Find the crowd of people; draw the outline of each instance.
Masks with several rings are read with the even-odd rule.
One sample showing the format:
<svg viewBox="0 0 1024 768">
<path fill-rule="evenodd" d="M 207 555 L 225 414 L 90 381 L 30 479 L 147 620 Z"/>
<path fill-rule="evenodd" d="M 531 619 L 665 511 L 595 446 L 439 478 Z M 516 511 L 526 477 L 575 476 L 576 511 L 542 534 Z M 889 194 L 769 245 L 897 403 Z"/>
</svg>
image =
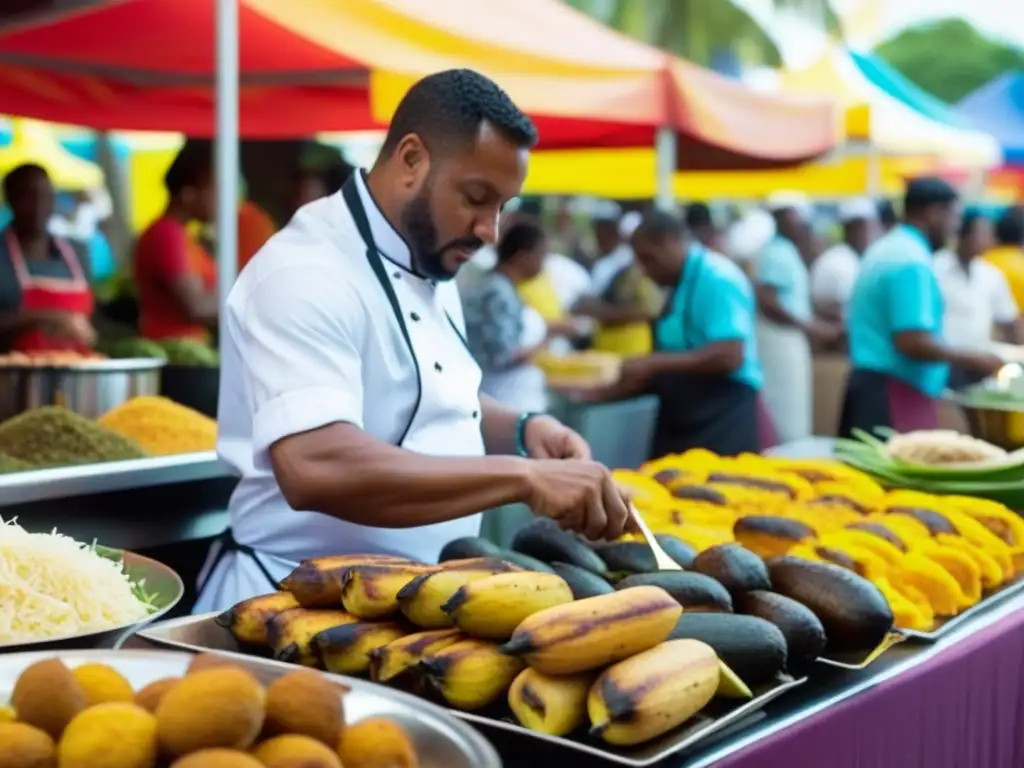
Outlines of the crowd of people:
<svg viewBox="0 0 1024 768">
<path fill-rule="evenodd" d="M 812 435 L 812 357 L 817 351 L 846 352 L 852 366 L 838 433 L 889 425 L 898 429 L 935 426 L 937 399 L 947 386 L 964 387 L 993 373 L 1002 363 L 989 349 L 993 339 L 1024 345 L 1024 208 L 1009 208 L 994 219 L 973 209 L 962 212 L 957 190 L 937 177 L 909 182 L 898 219 L 892 202 L 859 197 L 834 206 L 815 205 L 797 193 L 780 193 L 741 215 L 695 201 L 676 214 L 604 201 L 555 200 L 553 210 L 530 198 L 502 214 L 496 244 L 482 246 L 458 273 L 467 345 L 483 372 L 483 391 L 518 411 L 544 412 L 550 393 L 535 356 L 590 349 L 617 354 L 624 360 L 618 382 L 563 394 L 578 400 L 600 403 L 647 393 L 658 395 L 661 410 L 652 451 L 657 455 L 701 445 L 727 455 Z M 11 219 L 0 240 L 0 331 L 6 350 L 89 349 L 96 339 L 90 259 L 54 226 L 54 192 L 44 168 L 27 164 L 12 171 L 3 182 Z M 216 264 L 192 225 L 211 223 L 215 206 L 210 143 L 189 140 L 166 172 L 167 208 L 137 239 L 129 266 L 138 296 L 138 332 L 144 338 L 210 338 L 219 316 Z M 339 192 L 353 169 L 342 161 L 323 168 L 299 169 L 292 181 L 293 210 Z M 278 228 L 252 200 L 239 203 L 239 272 Z"/>
<path fill-rule="evenodd" d="M 733 222 L 719 222 L 705 203 L 692 203 L 676 215 L 653 210 L 626 210 L 602 201 L 586 217 L 572 216 L 563 204 L 550 219 L 528 204 L 504 215 L 497 247 L 483 247 L 459 274 L 470 348 L 483 370 L 485 391 L 519 409 L 542 410 L 546 403 L 545 377 L 531 362 L 540 350 L 596 349 L 621 354 L 625 360 L 618 384 L 563 394 L 593 403 L 647 393 L 658 394 L 661 406 L 653 454 L 699 446 L 726 453 L 762 448 L 773 441 L 795 441 L 812 435 L 813 386 L 812 359 L 816 352 L 848 354 L 851 369 L 838 433 L 888 426 L 900 429 L 936 427 L 938 399 L 946 387 L 961 388 L 994 373 L 1004 362 L 992 353 L 992 341 L 1024 344 L 1024 209 L 1012 206 L 993 218 L 973 209 L 963 211 L 957 191 L 943 179 L 928 177 L 908 182 L 899 218 L 891 201 L 859 197 L 832 208 L 813 205 L 798 194 L 780 193 Z"/>
<path fill-rule="evenodd" d="M 107 314 L 96 297 L 99 288 L 116 274 L 108 243 L 96 225 L 111 215 L 109 199 L 98 214 L 94 195 L 76 195 L 72 212 L 57 211 L 58 196 L 44 167 L 27 163 L 8 172 L 2 187 L 8 216 L 0 248 L 0 348 L 10 351 L 69 349 L 86 352 L 97 339 L 96 325 L 107 321 L 124 322 L 123 314 L 112 306 Z M 128 263 L 122 266 L 133 288 L 127 322 L 144 338 L 159 340 L 182 338 L 212 340 L 218 319 L 217 270 L 210 238 L 215 202 L 211 142 L 188 139 L 164 175 L 167 203 L 163 213 L 136 237 Z M 288 185 L 289 214 L 312 201 L 338 192 L 353 169 L 339 154 L 334 161 L 297 167 Z M 238 209 L 238 272 L 280 227 L 260 206 L 243 196 Z"/>
</svg>

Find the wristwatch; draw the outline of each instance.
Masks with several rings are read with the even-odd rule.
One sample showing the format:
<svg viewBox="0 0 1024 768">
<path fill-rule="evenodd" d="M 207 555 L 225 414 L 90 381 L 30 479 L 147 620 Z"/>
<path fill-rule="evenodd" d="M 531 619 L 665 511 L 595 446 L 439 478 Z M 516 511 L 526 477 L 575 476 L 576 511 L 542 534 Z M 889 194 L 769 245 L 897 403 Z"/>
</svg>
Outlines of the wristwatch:
<svg viewBox="0 0 1024 768">
<path fill-rule="evenodd" d="M 518 455 L 524 457 L 529 457 L 529 452 L 525 442 L 525 432 L 528 422 L 533 418 L 544 414 L 533 412 L 523 412 L 517 419 L 515 431 L 515 450 Z"/>
</svg>

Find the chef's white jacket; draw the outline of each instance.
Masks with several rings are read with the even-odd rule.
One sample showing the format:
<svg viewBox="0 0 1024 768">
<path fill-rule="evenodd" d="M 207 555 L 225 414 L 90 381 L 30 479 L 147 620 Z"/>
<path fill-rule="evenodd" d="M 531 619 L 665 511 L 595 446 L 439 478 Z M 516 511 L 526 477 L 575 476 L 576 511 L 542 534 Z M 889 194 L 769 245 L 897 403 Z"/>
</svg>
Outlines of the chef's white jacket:
<svg viewBox="0 0 1024 768">
<path fill-rule="evenodd" d="M 277 440 L 336 422 L 349 422 L 379 439 L 428 455 L 477 456 L 484 454 L 479 393 L 482 373 L 467 350 L 461 304 L 455 282 L 434 282 L 413 272 L 409 247 L 376 206 L 359 171 L 351 179 L 378 250 L 368 249 L 342 192 L 306 205 L 248 264 L 233 287 L 220 321 L 224 324 L 219 411 L 218 455 L 242 478 L 228 505 L 233 539 L 256 554 L 228 550 L 217 562 L 217 543 L 199 579 L 203 589 L 195 611 L 221 610 L 245 598 L 275 590 L 268 577 L 280 581 L 301 559 L 345 553 L 381 552 L 434 562 L 447 540 L 479 533 L 480 515 L 429 526 L 397 530 L 365 527 L 317 513 L 289 508 L 273 475 L 267 451 Z"/>
</svg>

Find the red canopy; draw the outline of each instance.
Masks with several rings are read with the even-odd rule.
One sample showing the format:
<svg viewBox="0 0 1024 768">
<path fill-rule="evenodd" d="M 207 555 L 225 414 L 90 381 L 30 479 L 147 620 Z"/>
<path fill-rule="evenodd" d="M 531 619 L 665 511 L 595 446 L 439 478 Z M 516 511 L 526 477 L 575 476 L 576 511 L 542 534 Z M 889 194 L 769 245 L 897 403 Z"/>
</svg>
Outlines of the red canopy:
<svg viewBox="0 0 1024 768">
<path fill-rule="evenodd" d="M 370 75 L 388 68 L 405 77 L 467 64 L 486 71 L 513 42 L 500 20 L 518 12 L 522 26 L 539 25 L 564 44 L 564 57 L 554 61 L 550 50 L 531 49 L 523 35 L 513 64 L 493 73 L 536 120 L 544 148 L 651 146 L 657 127 L 673 124 L 679 132 L 680 168 L 758 167 L 801 162 L 831 149 L 836 139 L 834 113 L 826 103 L 763 98 L 737 83 L 678 61 L 626 39 L 553 0 L 282 0 L 238 0 L 240 32 L 240 126 L 243 137 L 275 138 L 382 127 L 370 111 Z M 101 129 L 172 130 L 207 136 L 213 131 L 215 50 L 213 0 L 112 0 L 46 21 L 0 32 L 0 104 L 6 112 L 58 122 L 86 124 Z M 595 69 L 595 48 L 608 56 L 603 72 Z M 434 36 L 424 33 L 429 23 L 438 25 Z M 456 28 L 454 19 L 476 20 Z"/>
</svg>

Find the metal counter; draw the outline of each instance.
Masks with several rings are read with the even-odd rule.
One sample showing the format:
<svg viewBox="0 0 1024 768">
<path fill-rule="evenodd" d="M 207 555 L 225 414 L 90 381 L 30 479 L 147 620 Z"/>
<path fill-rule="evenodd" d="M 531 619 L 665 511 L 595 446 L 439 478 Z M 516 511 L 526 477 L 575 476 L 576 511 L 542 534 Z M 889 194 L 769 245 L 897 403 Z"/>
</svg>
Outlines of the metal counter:
<svg viewBox="0 0 1024 768">
<path fill-rule="evenodd" d="M 81 541 L 97 540 L 110 547 L 139 551 L 214 536 L 223 531 L 227 520 L 227 500 L 237 481 L 218 460 L 214 452 L 192 454 L 13 473 L 0 476 L 0 515 L 8 519 L 16 517 L 20 525 L 31 531 L 58 530 Z"/>
</svg>

